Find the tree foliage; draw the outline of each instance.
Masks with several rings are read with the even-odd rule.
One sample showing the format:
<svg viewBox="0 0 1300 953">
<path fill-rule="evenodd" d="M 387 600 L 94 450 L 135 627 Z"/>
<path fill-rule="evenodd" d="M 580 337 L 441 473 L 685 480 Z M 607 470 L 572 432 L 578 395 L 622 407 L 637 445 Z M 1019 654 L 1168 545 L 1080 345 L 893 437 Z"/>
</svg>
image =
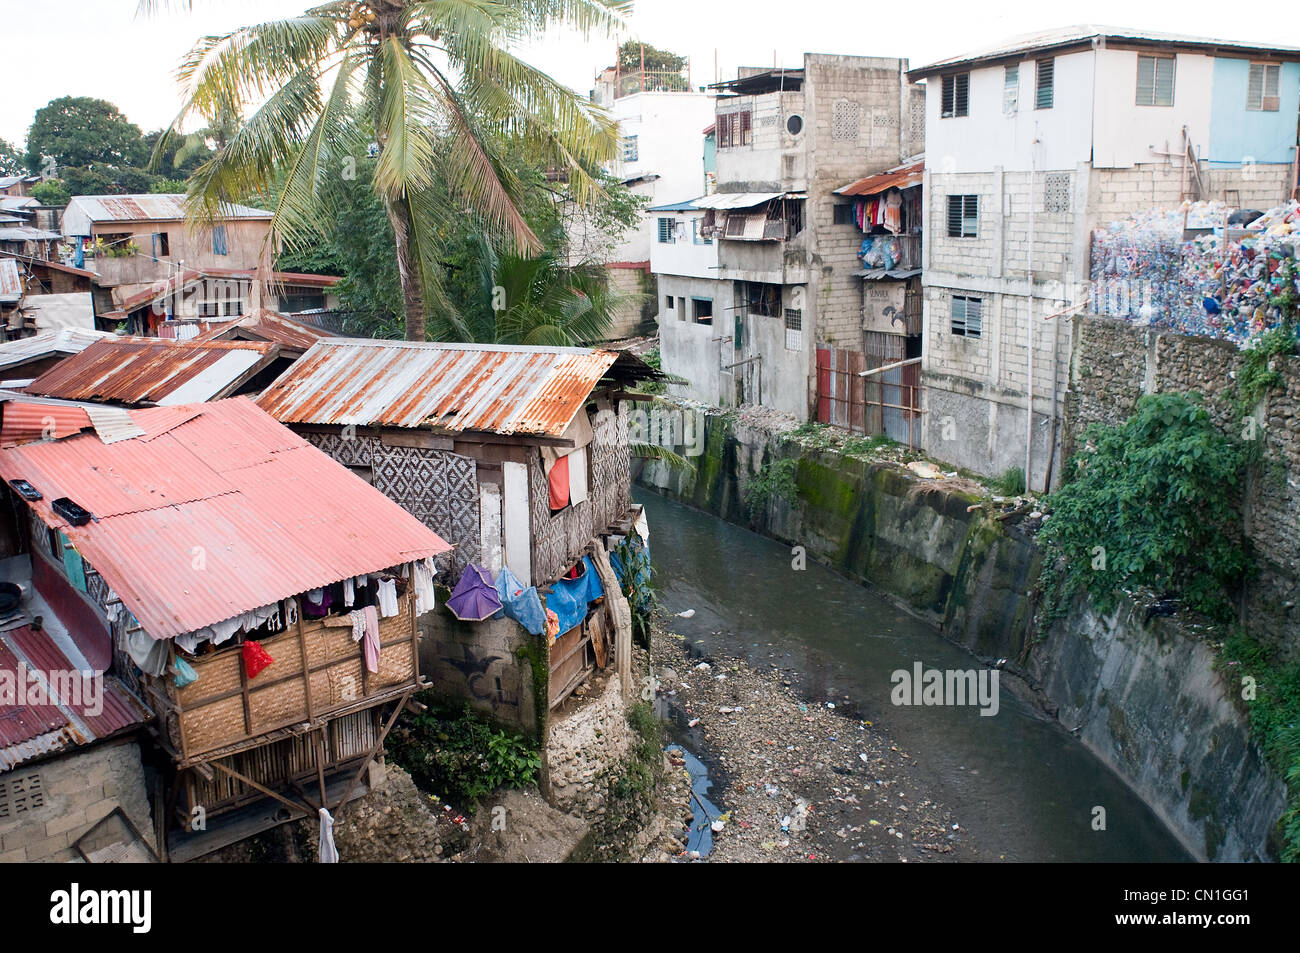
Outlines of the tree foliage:
<svg viewBox="0 0 1300 953">
<path fill-rule="evenodd" d="M 147 160 L 147 153 L 140 128 L 129 121 L 114 104 L 98 98 L 65 96 L 54 100 L 37 111 L 27 137 L 26 165 L 35 174 L 45 173 L 45 156 L 52 159 L 59 174 L 66 167 L 140 167 Z"/>
<path fill-rule="evenodd" d="M 1253 567 L 1243 535 L 1240 501 L 1248 458 L 1240 443 L 1216 429 L 1197 394 L 1160 393 L 1140 397 L 1133 415 L 1120 426 L 1091 425 L 1085 433 L 1086 446 L 1068 462 L 1069 481 L 1049 497 L 1050 516 L 1039 535 L 1051 548 L 1042 574 L 1049 621 L 1063 612 L 1076 593 L 1086 590 L 1103 612 L 1115 607 L 1120 591 L 1143 587 L 1180 599 L 1188 608 L 1219 620 L 1233 617 L 1231 596 Z"/>
<path fill-rule="evenodd" d="M 22 151 L 4 139 L 0 137 L 0 175 L 7 176 L 22 174 L 26 172 L 25 161 Z"/>
</svg>

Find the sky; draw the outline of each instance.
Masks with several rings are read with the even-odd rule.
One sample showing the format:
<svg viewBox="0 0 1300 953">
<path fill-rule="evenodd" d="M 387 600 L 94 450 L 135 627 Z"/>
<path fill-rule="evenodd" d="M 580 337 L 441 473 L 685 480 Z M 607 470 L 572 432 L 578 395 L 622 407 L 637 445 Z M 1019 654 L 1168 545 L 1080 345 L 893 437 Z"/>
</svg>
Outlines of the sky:
<svg viewBox="0 0 1300 953">
<path fill-rule="evenodd" d="M 695 84 L 733 78 L 739 65 L 799 66 L 803 52 L 907 57 L 915 67 L 989 45 L 1011 36 L 1083 22 L 1300 47 L 1300 4 L 1250 5 L 1259 15 L 1239 16 L 1223 1 L 1140 2 L 1136 0 L 1092 0 L 1076 14 L 1060 5 L 1032 0 L 977 5 L 964 0 L 851 4 L 835 0 L 638 0 L 627 35 L 690 56 Z M 145 132 L 168 125 L 180 105 L 174 69 L 198 36 L 226 31 L 248 23 L 296 14 L 309 6 L 312 0 L 196 0 L 192 12 L 173 10 L 142 19 L 136 16 L 137 0 L 47 0 L 35 16 L 27 0 L 0 0 L 0 23 L 4 23 L 5 68 L 10 80 L 0 101 L 0 138 L 20 145 L 37 109 L 60 95 L 92 96 L 112 101 Z M 589 91 L 597 70 L 612 63 L 616 42 L 607 38 L 589 41 L 572 33 L 557 33 L 521 52 L 525 59 L 582 93 Z"/>
</svg>

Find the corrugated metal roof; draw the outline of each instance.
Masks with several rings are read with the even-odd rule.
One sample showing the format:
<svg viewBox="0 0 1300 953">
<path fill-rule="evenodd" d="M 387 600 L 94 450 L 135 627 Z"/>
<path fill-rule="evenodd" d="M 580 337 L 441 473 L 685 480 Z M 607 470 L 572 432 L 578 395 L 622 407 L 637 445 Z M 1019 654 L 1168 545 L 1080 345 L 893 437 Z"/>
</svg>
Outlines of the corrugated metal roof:
<svg viewBox="0 0 1300 953">
<path fill-rule="evenodd" d="M 92 291 L 51 294 L 30 294 L 25 297 L 21 308 L 25 316 L 40 333 L 66 329 L 90 330 L 94 328 L 94 312 Z"/>
<path fill-rule="evenodd" d="M 1075 25 L 1012 37 L 999 43 L 910 70 L 907 77 L 914 80 L 960 65 L 969 65 L 1064 47 L 1077 46 L 1097 38 L 1110 42 L 1126 42 L 1147 45 L 1203 50 L 1209 54 L 1225 54 L 1244 56 L 1256 53 L 1267 53 L 1290 59 L 1300 58 L 1300 47 L 1210 38 L 1190 35 L 1147 31 L 1097 25 Z"/>
<path fill-rule="evenodd" d="M 878 194 L 892 188 L 904 189 L 922 184 L 925 163 L 921 161 L 866 177 L 835 190 L 835 194 L 850 196 L 865 196 Z"/>
<path fill-rule="evenodd" d="M 257 403 L 276 418 L 287 423 L 378 425 L 411 428 L 429 426 L 455 432 L 474 431 L 562 436 L 579 408 L 619 355 L 605 350 L 346 339 L 331 339 L 316 344 L 264 392 Z"/>
<path fill-rule="evenodd" d="M 48 525 L 61 529 L 103 577 L 152 638 L 171 638 L 320 586 L 447 551 L 450 546 L 405 510 L 241 397 L 186 407 L 149 408 L 129 412 L 147 435 L 106 445 L 94 434 L 0 449 L 0 477 L 28 479 L 45 497 L 31 505 Z M 67 495 L 96 516 L 82 527 L 72 527 L 50 510 L 49 501 Z"/>
<path fill-rule="evenodd" d="M 136 194 L 132 195 L 111 195 L 77 196 L 70 201 L 69 208 L 76 206 L 74 214 L 83 215 L 92 222 L 119 221 L 182 220 L 186 215 L 184 194 Z M 270 211 L 237 204 L 222 206 L 220 218 L 231 218 L 270 219 L 274 215 Z"/>
<path fill-rule="evenodd" d="M 0 370 L 52 355 L 78 353 L 96 341 L 115 336 L 111 332 L 88 328 L 63 328 L 58 330 L 41 333 L 31 337 L 0 343 Z"/>
<path fill-rule="evenodd" d="M 0 228 L 0 241 L 23 241 L 56 240 L 63 237 L 61 233 L 25 226 L 10 226 Z"/>
<path fill-rule="evenodd" d="M 785 196 L 788 193 L 778 192 L 776 193 L 717 193 L 694 200 L 694 207 L 702 209 L 739 209 L 753 207 Z"/>
<path fill-rule="evenodd" d="M 129 405 L 150 404 L 167 405 L 214 399 L 224 396 L 276 358 L 279 346 L 268 342 L 250 341 L 196 342 L 136 337 L 116 337 L 99 341 L 56 365 L 26 388 L 29 393 L 74 400 L 102 401 Z"/>
<path fill-rule="evenodd" d="M 67 437 L 90 427 L 91 421 L 85 409 L 72 404 L 58 405 L 32 403 L 24 401 L 5 401 L 0 406 L 0 446 L 11 446 L 43 439 Z"/>
<path fill-rule="evenodd" d="M 20 271 L 17 262 L 10 258 L 0 258 L 0 301 L 15 301 L 22 298 L 24 291 Z"/>
<path fill-rule="evenodd" d="M 12 704 L 0 704 L 0 773 L 34 758 L 115 735 L 148 721 L 152 714 L 113 677 L 102 674 L 100 686 L 91 686 L 74 664 L 48 635 L 25 626 L 0 634 L 0 671 L 6 671 L 15 685 L 23 685 L 23 697 Z M 27 691 L 31 678 L 30 673 L 37 673 L 44 691 L 54 686 L 71 689 L 65 696 L 47 699 L 44 704 L 30 704 Z M 52 674 L 59 676 L 58 682 L 50 680 Z"/>
<path fill-rule="evenodd" d="M 237 320 L 219 323 L 189 340 L 197 342 L 251 338 L 277 343 L 283 349 L 303 352 L 319 341 L 334 337 L 328 332 L 293 320 L 282 314 L 266 309 L 259 309 Z"/>
</svg>

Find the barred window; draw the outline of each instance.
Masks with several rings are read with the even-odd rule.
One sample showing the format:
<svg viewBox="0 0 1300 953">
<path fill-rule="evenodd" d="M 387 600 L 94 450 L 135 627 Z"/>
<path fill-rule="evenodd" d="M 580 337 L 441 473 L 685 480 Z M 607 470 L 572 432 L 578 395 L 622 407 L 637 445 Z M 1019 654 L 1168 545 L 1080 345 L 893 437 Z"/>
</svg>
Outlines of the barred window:
<svg viewBox="0 0 1300 953">
<path fill-rule="evenodd" d="M 625 162 L 633 162 L 638 161 L 639 152 L 637 135 L 625 136 L 622 142 L 622 157 Z"/>
<path fill-rule="evenodd" d="M 675 240 L 675 232 L 673 219 L 669 217 L 661 217 L 657 219 L 658 231 L 658 243 L 673 243 Z"/>
<path fill-rule="evenodd" d="M 949 237 L 978 237 L 978 195 L 947 195 L 947 231 Z"/>
<path fill-rule="evenodd" d="M 802 311 L 794 309 L 784 309 L 785 333 L 785 347 L 789 350 L 801 350 L 802 321 Z"/>
<path fill-rule="evenodd" d="M 969 107 L 968 99 L 969 73 L 961 73 L 944 76 L 942 82 L 941 118 L 947 118 L 967 116 Z"/>
<path fill-rule="evenodd" d="M 982 331 L 982 299 L 977 297 L 954 295 L 952 299 L 951 318 L 951 334 L 971 338 L 980 338 Z"/>
</svg>

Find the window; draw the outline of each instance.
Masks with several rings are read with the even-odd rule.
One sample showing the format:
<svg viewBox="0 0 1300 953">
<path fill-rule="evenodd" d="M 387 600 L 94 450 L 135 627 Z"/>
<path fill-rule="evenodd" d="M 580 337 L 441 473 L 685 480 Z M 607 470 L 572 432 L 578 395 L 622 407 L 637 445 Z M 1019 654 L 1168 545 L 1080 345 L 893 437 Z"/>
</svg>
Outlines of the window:
<svg viewBox="0 0 1300 953">
<path fill-rule="evenodd" d="M 1251 63 L 1250 66 L 1246 109 L 1250 110 L 1265 111 L 1279 111 L 1280 64 Z"/>
<path fill-rule="evenodd" d="M 775 317 L 780 315 L 781 299 L 781 285 L 750 282 L 745 284 L 741 300 L 745 301 L 747 314 Z"/>
<path fill-rule="evenodd" d="M 213 241 L 213 254 L 223 256 L 228 254 L 226 227 L 223 224 L 214 226 L 212 235 Z"/>
<path fill-rule="evenodd" d="M 692 219 L 692 240 L 694 244 L 701 245 L 710 245 L 714 242 L 711 236 L 702 234 L 701 229 L 701 220 L 697 218 Z"/>
<path fill-rule="evenodd" d="M 622 157 L 625 162 L 633 162 L 638 161 L 638 136 L 632 135 L 623 138 L 622 143 Z"/>
<path fill-rule="evenodd" d="M 845 100 L 839 100 L 833 103 L 831 125 L 831 136 L 833 141 L 857 141 L 860 133 L 860 105 L 857 101 Z"/>
<path fill-rule="evenodd" d="M 785 348 L 789 350 L 801 350 L 802 317 L 802 310 L 784 309 L 785 335 Z"/>
<path fill-rule="evenodd" d="M 1014 115 L 1018 110 L 1019 76 L 1019 64 L 1005 66 L 1004 79 L 1003 110 L 1005 115 Z"/>
<path fill-rule="evenodd" d="M 788 117 L 786 123 L 786 127 L 788 132 L 791 136 L 795 136 L 799 135 L 803 127 L 803 121 L 800 115 L 795 114 Z"/>
<path fill-rule="evenodd" d="M 675 240 L 675 235 L 674 220 L 669 217 L 660 217 L 657 221 L 658 230 L 657 233 L 659 243 L 673 243 Z"/>
<path fill-rule="evenodd" d="M 1054 104 L 1054 58 L 1044 58 L 1036 60 L 1036 84 L 1035 109 L 1051 109 Z"/>
<path fill-rule="evenodd" d="M 667 295 L 665 299 L 665 307 L 667 311 L 673 311 L 675 308 L 675 300 L 673 295 Z"/>
<path fill-rule="evenodd" d="M 723 114 L 719 114 L 717 118 L 717 147 L 722 148 L 728 148 L 749 145 L 752 141 L 752 112 L 747 110 Z"/>
<path fill-rule="evenodd" d="M 0 779 L 0 819 L 9 819 L 29 812 L 44 805 L 44 790 L 40 774 L 30 774 L 23 777 Z"/>
<path fill-rule="evenodd" d="M 1047 172 L 1044 178 L 1044 206 L 1046 213 L 1063 212 L 1068 213 L 1071 209 L 1071 175 L 1067 172 Z"/>
<path fill-rule="evenodd" d="M 941 118 L 964 117 L 968 115 L 968 96 L 969 74 L 965 73 L 946 75 L 942 80 L 942 91 Z"/>
<path fill-rule="evenodd" d="M 169 234 L 165 232 L 153 234 L 153 251 L 154 257 L 159 258 L 169 257 L 170 253 L 169 244 Z"/>
<path fill-rule="evenodd" d="M 1172 106 L 1174 102 L 1174 80 L 1175 58 L 1138 55 L 1136 106 Z"/>
<path fill-rule="evenodd" d="M 854 217 L 854 205 L 849 203 L 837 204 L 833 206 L 833 224 L 843 224 L 852 225 L 856 224 Z"/>
<path fill-rule="evenodd" d="M 978 237 L 978 195 L 948 195 L 947 200 L 947 232 L 949 237 Z"/>
<path fill-rule="evenodd" d="M 713 318 L 713 299 L 692 298 L 693 316 L 696 323 L 711 325 Z"/>
<path fill-rule="evenodd" d="M 982 324 L 982 298 L 954 295 L 952 299 L 951 324 L 951 331 L 953 335 L 971 338 L 981 338 Z"/>
</svg>

